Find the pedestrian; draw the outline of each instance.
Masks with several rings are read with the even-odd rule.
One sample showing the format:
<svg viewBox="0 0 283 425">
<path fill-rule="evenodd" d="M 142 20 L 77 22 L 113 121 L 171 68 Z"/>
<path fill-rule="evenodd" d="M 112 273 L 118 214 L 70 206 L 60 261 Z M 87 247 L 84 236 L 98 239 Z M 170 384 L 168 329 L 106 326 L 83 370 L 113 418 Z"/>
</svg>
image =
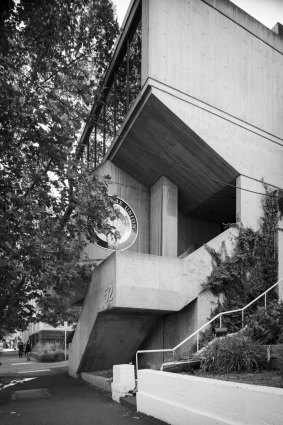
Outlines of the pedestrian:
<svg viewBox="0 0 283 425">
<path fill-rule="evenodd" d="M 30 341 L 27 341 L 25 348 L 25 352 L 27 359 L 27 361 L 30 361 L 31 347 Z"/>
<path fill-rule="evenodd" d="M 3 349 L 4 347 L 4 342 L 3 341 L 5 340 L 0 340 L 0 358 L 1 358 Z M 1 367 L 2 363 L 0 359 L 0 365 Z"/>
<path fill-rule="evenodd" d="M 18 350 L 19 358 L 22 358 L 23 357 L 24 345 L 22 341 L 19 341 L 18 346 Z"/>
</svg>

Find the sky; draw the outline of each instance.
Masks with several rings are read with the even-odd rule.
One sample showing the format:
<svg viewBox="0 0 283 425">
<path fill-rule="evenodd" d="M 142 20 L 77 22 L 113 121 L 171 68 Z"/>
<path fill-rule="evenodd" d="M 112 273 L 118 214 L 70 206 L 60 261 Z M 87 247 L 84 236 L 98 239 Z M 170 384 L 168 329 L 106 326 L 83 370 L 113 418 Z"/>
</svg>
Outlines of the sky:
<svg viewBox="0 0 283 425">
<path fill-rule="evenodd" d="M 271 29 L 279 20 L 283 25 L 283 0 L 231 0 L 232 2 L 269 28 Z M 123 20 L 131 0 L 113 0 L 113 3 L 116 5 L 119 24 L 121 26 Z"/>
</svg>

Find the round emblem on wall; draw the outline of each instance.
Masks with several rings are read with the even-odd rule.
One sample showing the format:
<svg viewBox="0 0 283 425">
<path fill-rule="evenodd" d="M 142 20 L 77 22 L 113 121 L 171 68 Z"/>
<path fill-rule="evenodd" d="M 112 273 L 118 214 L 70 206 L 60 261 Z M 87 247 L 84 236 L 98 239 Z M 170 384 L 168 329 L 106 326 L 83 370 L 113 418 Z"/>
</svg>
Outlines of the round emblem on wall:
<svg viewBox="0 0 283 425">
<path fill-rule="evenodd" d="M 97 239 L 96 244 L 102 248 L 113 250 L 124 250 L 128 248 L 133 244 L 136 239 L 138 232 L 138 224 L 137 219 L 134 212 L 130 206 L 123 200 L 117 196 L 117 200 L 114 208 L 118 210 L 119 217 L 114 220 L 111 224 L 118 230 L 120 234 L 120 238 L 116 240 L 112 237 L 104 234 L 105 233 L 96 233 Z"/>
</svg>

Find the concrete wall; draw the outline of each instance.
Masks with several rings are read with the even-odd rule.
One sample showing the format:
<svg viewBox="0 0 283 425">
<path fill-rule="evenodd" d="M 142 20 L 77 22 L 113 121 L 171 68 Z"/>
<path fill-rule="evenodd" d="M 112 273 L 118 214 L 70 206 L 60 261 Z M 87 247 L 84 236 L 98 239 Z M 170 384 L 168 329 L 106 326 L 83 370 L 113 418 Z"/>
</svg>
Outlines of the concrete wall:
<svg viewBox="0 0 283 425">
<path fill-rule="evenodd" d="M 171 349 L 190 335 L 200 326 L 208 321 L 211 312 L 216 306 L 217 300 L 210 291 L 205 291 L 199 294 L 198 298 L 179 311 L 164 315 L 158 320 L 145 340 L 140 348 L 146 350 L 166 348 Z M 172 353 L 151 353 L 139 355 L 139 367 L 144 368 L 155 368 L 159 369 L 160 365 L 164 362 L 172 360 Z M 194 337 L 175 351 L 177 357 L 188 354 L 192 346 L 196 341 L 196 337 Z"/>
<path fill-rule="evenodd" d="M 221 227 L 219 224 L 198 219 L 194 217 L 187 217 L 179 212 L 178 217 L 178 256 L 182 254 L 188 250 L 188 253 L 190 253 L 197 249 L 221 233 Z"/>
<path fill-rule="evenodd" d="M 263 215 L 262 203 L 262 199 L 264 195 L 260 196 L 252 192 L 265 193 L 265 190 L 261 182 L 254 181 L 244 176 L 239 176 L 236 181 L 236 184 L 239 189 L 236 190 L 236 210 L 237 220 L 242 222 L 244 226 L 254 228 L 252 229 L 259 230 L 261 223 L 261 218 Z"/>
<path fill-rule="evenodd" d="M 69 348 L 69 374 L 74 377 L 76 377 L 77 371 L 81 362 L 82 357 L 87 345 L 98 313 L 105 305 L 105 301 L 104 297 L 106 288 L 113 282 L 115 281 L 115 258 L 113 254 L 103 262 L 104 267 L 101 265 L 96 268 L 92 276 L 92 280 L 89 285 L 80 317 L 78 321 L 72 343 Z"/>
<path fill-rule="evenodd" d="M 149 253 L 149 228 L 150 206 L 149 193 L 148 189 L 134 179 L 126 173 L 121 170 L 108 160 L 95 170 L 96 175 L 103 177 L 110 174 L 111 178 L 109 185 L 109 195 L 116 195 L 128 203 L 133 210 L 137 218 L 138 224 L 138 233 L 136 241 L 133 244 L 128 250 L 136 252 Z M 85 250 L 85 253 L 89 260 L 101 260 L 106 258 L 113 253 L 113 251 L 104 249 L 94 244 L 89 244 Z"/>
<path fill-rule="evenodd" d="M 171 349 L 184 339 L 195 331 L 198 327 L 198 305 L 199 297 L 178 312 L 168 314 L 161 316 L 139 349 L 143 350 L 166 349 Z M 172 359 L 172 353 L 168 353 L 143 353 L 139 354 L 139 367 L 144 368 L 159 369 L 161 364 Z M 188 351 L 195 339 L 191 339 L 190 344 L 186 344 L 178 350 L 177 354 L 180 355 Z"/>
<path fill-rule="evenodd" d="M 180 261 L 184 262 L 187 272 L 187 283 L 189 288 L 196 288 L 193 292 L 198 294 L 198 298 L 189 303 L 184 291 L 180 293 L 180 298 L 183 299 L 183 304 L 178 312 L 163 315 L 152 330 L 150 334 L 144 341 L 140 349 L 144 350 L 173 348 L 186 338 L 201 326 L 207 322 L 211 312 L 215 307 L 218 299 L 209 291 L 204 289 L 202 285 L 207 281 L 207 277 L 212 273 L 212 259 L 205 247 L 201 247 Z M 235 235 L 237 234 L 237 229 L 230 228 L 213 239 L 207 244 L 218 252 L 224 249 L 223 253 L 231 254 L 234 248 Z M 140 363 L 142 367 L 149 365 L 159 365 L 164 361 L 169 361 L 171 354 L 149 354 L 140 354 Z M 178 349 L 177 355 L 181 355 L 188 352 L 195 341 L 195 337 Z"/>
<path fill-rule="evenodd" d="M 163 342 L 167 344 L 176 341 L 174 345 L 180 342 L 179 337 L 184 338 L 202 324 L 200 320 L 205 321 L 210 312 L 212 297 L 206 296 L 199 314 L 191 302 L 197 298 L 202 299 L 203 284 L 212 271 L 211 255 L 202 247 L 186 258 L 182 259 L 157 256 L 126 251 L 116 251 L 94 270 L 92 276 L 70 350 L 69 367 L 70 376 L 76 376 L 77 371 L 86 363 L 91 370 L 87 357 L 91 359 L 97 365 L 103 366 L 101 359 L 106 358 L 109 345 L 111 346 L 111 332 L 116 329 L 114 336 L 122 329 L 121 340 L 130 339 L 124 347 L 120 349 L 118 342 L 113 346 L 111 360 L 108 355 L 109 362 L 119 358 L 118 354 L 127 352 L 131 341 L 135 339 L 136 350 L 147 334 L 142 334 L 141 330 L 150 327 L 152 323 L 152 318 L 147 316 L 166 314 L 173 311 L 178 312 L 188 305 L 192 305 L 175 317 L 171 316 L 167 321 L 167 330 L 164 334 Z M 229 229 L 210 242 L 210 246 L 218 251 L 224 242 L 229 253 L 233 248 L 233 243 L 236 229 Z M 153 343 L 159 343 L 158 337 L 153 331 L 152 336 Z M 95 350 L 98 354 L 99 362 L 95 358 Z M 138 314 L 143 315 L 144 325 Z M 129 359 L 135 354 L 128 353 Z"/>
<path fill-rule="evenodd" d="M 267 183 L 283 188 L 283 151 L 282 147 L 283 131 L 280 139 L 241 121 L 235 118 L 229 117 L 226 113 L 217 111 L 214 107 L 209 107 L 184 95 L 177 94 L 178 98 L 174 97 L 176 93 L 172 90 L 166 88 L 166 93 L 164 87 L 153 82 L 158 88 L 153 88 L 153 94 L 184 122 L 202 139 L 239 173 L 239 175 L 248 176 L 249 180 L 256 179 L 260 181 L 263 179 Z M 264 192 L 263 187 L 260 192 Z M 252 196 L 261 196 L 256 194 Z M 283 117 L 283 110 L 281 114 Z"/>
<path fill-rule="evenodd" d="M 263 178 L 267 182 L 283 189 L 283 118 L 283 39 L 271 31 L 227 0 L 216 1 L 172 0 L 143 0 L 144 49 L 143 64 L 143 80 L 153 87 L 152 93 L 159 99 L 234 168 L 239 172 L 240 177 L 238 183 L 242 188 L 258 192 L 259 194 L 242 191 L 237 193 L 237 212 L 244 224 L 258 229 L 261 215 L 261 194 L 265 192 L 260 182 Z"/>
<path fill-rule="evenodd" d="M 192 264 L 189 260 L 134 253 L 127 251 L 115 253 L 116 263 L 115 278 L 113 282 L 113 305 L 111 302 L 111 307 L 117 306 L 125 308 L 148 310 L 153 310 L 159 313 L 180 310 L 196 298 L 202 289 L 201 284 L 205 279 L 207 270 L 210 270 L 209 266 L 211 262 L 209 254 L 206 256 L 201 252 L 196 253 Z M 200 272 L 192 266 L 198 262 L 203 266 L 203 272 Z"/>
<path fill-rule="evenodd" d="M 82 310 L 75 332 L 70 350 L 69 365 L 69 374 L 74 377 L 82 367 L 86 365 L 90 368 L 89 359 L 97 365 L 103 365 L 103 358 L 111 359 L 119 359 L 119 354 L 128 354 L 129 361 L 144 338 L 147 330 L 153 321 L 151 316 L 173 311 L 179 311 L 197 297 L 200 291 L 199 273 L 190 270 L 188 261 L 175 258 L 171 258 L 146 254 L 141 254 L 128 251 L 117 251 L 110 256 L 93 271 L 91 281 L 89 285 Z M 127 345 L 120 348 L 119 341 L 113 345 L 110 358 L 106 348 L 115 339 L 117 334 L 121 335 L 121 341 L 127 341 Z M 133 352 L 128 353 L 133 339 L 135 343 Z M 202 258 L 198 258 L 205 270 L 205 263 Z M 95 358 L 95 351 L 100 361 Z"/>
<path fill-rule="evenodd" d="M 148 34 L 145 40 L 148 49 L 146 67 L 148 76 L 228 113 L 277 136 L 282 136 L 283 122 L 280 118 L 283 108 L 282 88 L 283 84 L 282 62 L 283 40 L 277 35 L 236 7 L 228 1 L 163 0 L 143 0 L 144 15 L 148 17 Z"/>
<path fill-rule="evenodd" d="M 282 425 L 283 388 L 267 387 L 237 383 L 164 372 L 148 370 L 139 370 L 138 377 L 137 407 L 138 411 L 162 420 L 169 424 L 176 425 L 186 425 L 191 424 L 198 425 L 230 425 L 234 424 L 265 425 Z"/>
</svg>

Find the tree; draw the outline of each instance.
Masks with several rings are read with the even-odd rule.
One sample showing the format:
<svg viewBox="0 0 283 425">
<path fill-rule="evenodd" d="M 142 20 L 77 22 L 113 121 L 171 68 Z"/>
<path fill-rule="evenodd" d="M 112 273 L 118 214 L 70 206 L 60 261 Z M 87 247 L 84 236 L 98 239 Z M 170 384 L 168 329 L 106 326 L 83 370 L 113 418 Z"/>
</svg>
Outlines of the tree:
<svg viewBox="0 0 283 425">
<path fill-rule="evenodd" d="M 35 312 L 35 307 L 29 301 L 34 300 L 42 305 L 49 315 L 42 318 L 55 324 L 73 316 L 69 310 L 69 316 L 63 316 L 68 307 L 65 298 L 85 284 L 89 275 L 88 266 L 80 263 L 80 253 L 85 241 L 94 241 L 95 237 L 93 230 L 116 233 L 105 217 L 115 218 L 114 199 L 107 194 L 108 178 L 100 179 L 94 176 L 91 164 L 84 164 L 76 154 L 77 142 L 90 106 L 99 95 L 98 83 L 111 57 L 113 42 L 118 34 L 118 26 L 110 0 L 48 0 L 41 2 L 34 0 L 23 0 L 16 2 L 6 0 L 2 7 L 0 19 L 0 76 L 1 80 L 0 103 L 0 145 L 1 153 L 0 176 L 0 315 L 1 319 L 0 334 L 24 328 Z M 83 233 L 87 238 L 81 239 Z"/>
</svg>

